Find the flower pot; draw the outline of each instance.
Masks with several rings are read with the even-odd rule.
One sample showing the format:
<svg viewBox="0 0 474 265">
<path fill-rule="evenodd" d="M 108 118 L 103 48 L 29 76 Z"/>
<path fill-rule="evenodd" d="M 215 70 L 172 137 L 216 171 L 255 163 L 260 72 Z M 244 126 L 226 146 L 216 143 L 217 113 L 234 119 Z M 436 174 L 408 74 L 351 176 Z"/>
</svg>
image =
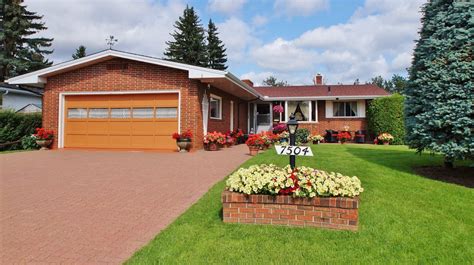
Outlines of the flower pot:
<svg viewBox="0 0 474 265">
<path fill-rule="evenodd" d="M 179 146 L 179 152 L 188 152 L 191 146 L 191 139 L 179 139 L 176 141 L 178 148 Z"/>
<path fill-rule="evenodd" d="M 37 138 L 36 143 L 41 147 L 40 150 L 46 150 L 50 149 L 48 147 L 50 144 L 51 146 L 52 140 L 38 139 Z"/>
<path fill-rule="evenodd" d="M 253 156 L 257 155 L 260 148 L 257 146 L 248 146 L 249 148 L 249 153 L 252 157 Z"/>
<path fill-rule="evenodd" d="M 288 139 L 286 138 L 282 138 L 278 141 L 281 143 L 284 143 L 288 142 Z"/>
<path fill-rule="evenodd" d="M 313 144 L 320 144 L 320 143 L 319 139 L 318 141 L 313 141 Z"/>
<path fill-rule="evenodd" d="M 208 143 L 206 146 L 206 150 L 209 151 L 215 151 L 219 150 L 220 147 L 219 146 L 217 143 Z"/>
</svg>

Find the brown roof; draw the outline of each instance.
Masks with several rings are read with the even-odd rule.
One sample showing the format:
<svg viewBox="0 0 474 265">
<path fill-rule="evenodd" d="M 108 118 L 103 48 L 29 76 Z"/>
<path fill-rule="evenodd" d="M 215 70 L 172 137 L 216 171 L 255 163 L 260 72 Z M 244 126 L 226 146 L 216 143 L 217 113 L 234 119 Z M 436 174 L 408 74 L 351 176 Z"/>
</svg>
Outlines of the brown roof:
<svg viewBox="0 0 474 265">
<path fill-rule="evenodd" d="M 359 85 L 316 85 L 294 86 L 270 87 L 254 87 L 257 91 L 265 96 L 272 97 L 316 97 L 359 96 L 383 96 L 390 95 L 388 92 L 374 84 L 363 84 Z"/>
</svg>

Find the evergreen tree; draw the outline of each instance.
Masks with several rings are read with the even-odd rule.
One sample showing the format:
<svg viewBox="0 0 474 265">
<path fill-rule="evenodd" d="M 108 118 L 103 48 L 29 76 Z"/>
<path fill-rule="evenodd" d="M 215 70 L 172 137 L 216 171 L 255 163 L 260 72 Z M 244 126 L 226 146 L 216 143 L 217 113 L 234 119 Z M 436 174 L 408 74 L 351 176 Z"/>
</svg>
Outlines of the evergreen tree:
<svg viewBox="0 0 474 265">
<path fill-rule="evenodd" d="M 227 60 L 226 52 L 226 48 L 224 48 L 224 45 L 218 36 L 217 28 L 213 22 L 209 20 L 207 36 L 207 65 L 209 68 L 221 70 L 226 70 L 227 68 L 226 64 Z"/>
<path fill-rule="evenodd" d="M 21 5 L 21 1 L 17 0 L 2 0 L 1 5 L 0 21 L 2 30 L 0 32 L 0 82 L 8 78 L 50 66 L 52 63 L 43 57 L 53 51 L 46 48 L 50 47 L 53 39 L 36 36 L 37 32 L 48 29 L 42 21 L 42 16 L 38 15 L 34 12 L 28 11 L 25 6 Z"/>
<path fill-rule="evenodd" d="M 178 21 L 176 21 L 174 26 L 176 29 L 171 35 L 174 40 L 166 42 L 168 46 L 164 54 L 168 60 L 205 67 L 207 66 L 206 49 L 204 31 L 199 18 L 192 7 L 187 6 L 183 13 L 183 16 L 179 17 Z"/>
<path fill-rule="evenodd" d="M 74 59 L 78 59 L 86 56 L 86 47 L 82 45 L 80 45 L 76 50 L 74 54 L 72 54 L 72 58 Z"/>
<path fill-rule="evenodd" d="M 282 86 L 288 86 L 288 85 L 287 81 L 282 81 L 284 80 L 279 81 L 276 77 L 272 76 L 270 76 L 263 80 L 263 85 L 268 86 L 275 86 L 273 87 Z"/>
<path fill-rule="evenodd" d="M 412 66 L 409 70 L 409 81 L 405 91 L 406 99 L 405 108 L 407 132 L 407 140 L 411 148 L 415 148 L 419 151 L 428 150 L 444 154 L 446 167 L 452 167 L 455 159 L 472 158 L 474 151 L 474 137 L 473 130 L 474 126 L 473 103 L 474 98 L 473 79 L 474 73 L 472 48 L 474 37 L 474 7 L 472 1 L 438 0 L 430 0 L 423 8 L 422 26 L 419 39 L 416 44 Z"/>
</svg>

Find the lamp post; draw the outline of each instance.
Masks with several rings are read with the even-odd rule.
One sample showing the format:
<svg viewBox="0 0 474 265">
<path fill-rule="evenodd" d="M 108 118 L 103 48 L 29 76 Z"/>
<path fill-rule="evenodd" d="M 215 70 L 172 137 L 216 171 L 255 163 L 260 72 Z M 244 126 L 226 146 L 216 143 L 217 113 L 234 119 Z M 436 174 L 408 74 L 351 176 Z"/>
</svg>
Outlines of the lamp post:
<svg viewBox="0 0 474 265">
<path fill-rule="evenodd" d="M 291 114 L 287 123 L 287 127 L 289 132 L 290 144 L 290 146 L 295 146 L 296 138 L 296 134 L 295 136 L 298 127 L 298 123 L 296 119 L 294 114 Z M 290 155 L 290 165 L 291 169 L 294 169 L 295 167 L 295 155 Z"/>
</svg>

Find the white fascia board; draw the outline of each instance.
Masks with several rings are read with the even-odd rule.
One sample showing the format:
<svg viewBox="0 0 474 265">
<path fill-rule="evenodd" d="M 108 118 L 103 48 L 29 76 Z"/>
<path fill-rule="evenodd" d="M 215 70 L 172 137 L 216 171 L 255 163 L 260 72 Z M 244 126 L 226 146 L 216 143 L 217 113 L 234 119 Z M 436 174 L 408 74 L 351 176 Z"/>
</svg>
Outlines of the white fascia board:
<svg viewBox="0 0 474 265">
<path fill-rule="evenodd" d="M 337 100 L 335 99 L 342 100 L 348 100 L 355 99 L 353 100 L 362 99 L 373 99 L 375 98 L 388 96 L 390 95 L 363 95 L 361 96 L 346 96 L 318 97 L 270 97 L 266 96 L 262 97 L 262 100 L 267 101 L 291 101 L 312 100 Z"/>
</svg>

